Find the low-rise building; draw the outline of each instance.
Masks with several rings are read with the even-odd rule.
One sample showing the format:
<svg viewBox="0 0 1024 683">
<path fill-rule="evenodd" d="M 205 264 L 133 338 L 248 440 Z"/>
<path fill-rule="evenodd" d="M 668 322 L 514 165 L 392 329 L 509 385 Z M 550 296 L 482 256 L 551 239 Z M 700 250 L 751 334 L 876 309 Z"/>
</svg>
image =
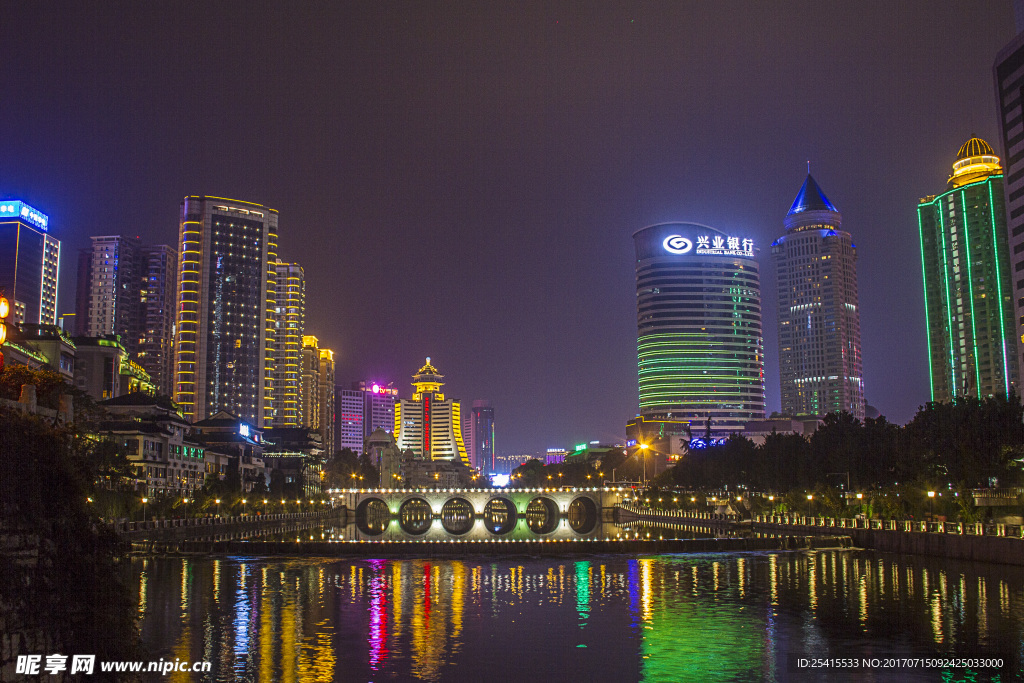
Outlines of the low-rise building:
<svg viewBox="0 0 1024 683">
<path fill-rule="evenodd" d="M 228 457 L 227 470 L 237 469 L 239 475 L 242 492 L 249 493 L 255 488 L 261 488 L 269 484 L 266 468 L 263 458 L 264 447 L 263 430 L 226 411 L 220 411 L 214 415 L 193 425 L 196 432 L 196 437 L 205 447 Z"/>
<path fill-rule="evenodd" d="M 137 392 L 153 394 L 157 391 L 149 374 L 136 361 L 132 360 L 118 335 L 108 335 L 100 337 L 77 337 L 73 339 L 76 349 L 76 355 L 74 363 L 74 376 L 75 386 L 99 401 Z"/>
</svg>

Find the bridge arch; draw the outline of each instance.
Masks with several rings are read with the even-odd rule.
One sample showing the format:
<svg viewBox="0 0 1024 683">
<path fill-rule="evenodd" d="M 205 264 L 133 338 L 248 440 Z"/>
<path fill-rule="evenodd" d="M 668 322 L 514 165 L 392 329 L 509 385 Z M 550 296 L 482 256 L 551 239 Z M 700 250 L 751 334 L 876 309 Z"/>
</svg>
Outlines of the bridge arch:
<svg viewBox="0 0 1024 683">
<path fill-rule="evenodd" d="M 549 534 L 556 529 L 560 520 L 560 512 L 557 504 L 553 498 L 543 495 L 537 495 L 526 505 L 525 516 L 527 525 L 535 534 L 544 535 Z"/>
<path fill-rule="evenodd" d="M 448 533 L 459 536 L 466 534 L 471 530 L 475 522 L 475 514 L 472 504 L 464 497 L 456 495 L 447 499 L 442 506 L 440 515 L 442 526 Z"/>
<path fill-rule="evenodd" d="M 385 532 L 391 521 L 391 511 L 385 499 L 380 496 L 370 496 L 359 502 L 355 509 L 355 522 L 361 532 L 370 536 L 379 536 Z"/>
<path fill-rule="evenodd" d="M 420 536 L 426 533 L 430 528 L 433 522 L 434 516 L 433 510 L 429 502 L 423 496 L 410 496 L 403 501 L 398 509 L 398 517 L 399 525 L 403 531 L 411 535 Z"/>
</svg>

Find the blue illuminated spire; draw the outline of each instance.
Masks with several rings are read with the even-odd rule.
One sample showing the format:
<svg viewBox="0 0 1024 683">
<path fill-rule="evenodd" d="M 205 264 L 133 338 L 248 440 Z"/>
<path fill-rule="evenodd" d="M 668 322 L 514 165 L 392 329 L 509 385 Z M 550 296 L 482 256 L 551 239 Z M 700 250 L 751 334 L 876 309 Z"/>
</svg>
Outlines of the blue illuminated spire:
<svg viewBox="0 0 1024 683">
<path fill-rule="evenodd" d="M 832 204 L 824 194 L 811 175 L 808 173 L 805 181 L 794 201 L 787 215 L 792 215 L 808 211 L 830 211 L 839 213 L 837 208 Z"/>
</svg>

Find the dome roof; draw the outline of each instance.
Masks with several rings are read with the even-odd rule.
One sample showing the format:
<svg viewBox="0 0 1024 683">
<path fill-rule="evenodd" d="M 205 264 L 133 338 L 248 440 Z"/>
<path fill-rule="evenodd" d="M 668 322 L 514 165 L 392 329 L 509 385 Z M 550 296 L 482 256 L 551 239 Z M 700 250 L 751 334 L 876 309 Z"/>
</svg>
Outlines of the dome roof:
<svg viewBox="0 0 1024 683">
<path fill-rule="evenodd" d="M 963 144 L 959 150 L 957 160 L 965 159 L 970 157 L 986 155 L 995 156 L 994 150 L 987 142 L 979 138 L 973 137 Z"/>
</svg>

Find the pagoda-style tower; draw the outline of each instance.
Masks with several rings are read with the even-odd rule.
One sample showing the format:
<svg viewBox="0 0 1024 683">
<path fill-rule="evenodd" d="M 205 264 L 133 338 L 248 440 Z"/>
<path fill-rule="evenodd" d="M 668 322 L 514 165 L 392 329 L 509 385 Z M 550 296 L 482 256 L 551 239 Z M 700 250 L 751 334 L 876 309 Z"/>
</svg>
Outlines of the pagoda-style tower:
<svg viewBox="0 0 1024 683">
<path fill-rule="evenodd" d="M 427 357 L 426 362 L 413 377 L 414 392 L 412 399 L 402 399 L 395 407 L 395 432 L 399 449 L 411 450 L 417 458 L 427 460 L 456 460 L 464 464 L 469 464 L 461 432 L 461 405 L 458 400 L 446 398 L 441 390 L 443 377 L 431 363 L 431 359 Z"/>
</svg>

